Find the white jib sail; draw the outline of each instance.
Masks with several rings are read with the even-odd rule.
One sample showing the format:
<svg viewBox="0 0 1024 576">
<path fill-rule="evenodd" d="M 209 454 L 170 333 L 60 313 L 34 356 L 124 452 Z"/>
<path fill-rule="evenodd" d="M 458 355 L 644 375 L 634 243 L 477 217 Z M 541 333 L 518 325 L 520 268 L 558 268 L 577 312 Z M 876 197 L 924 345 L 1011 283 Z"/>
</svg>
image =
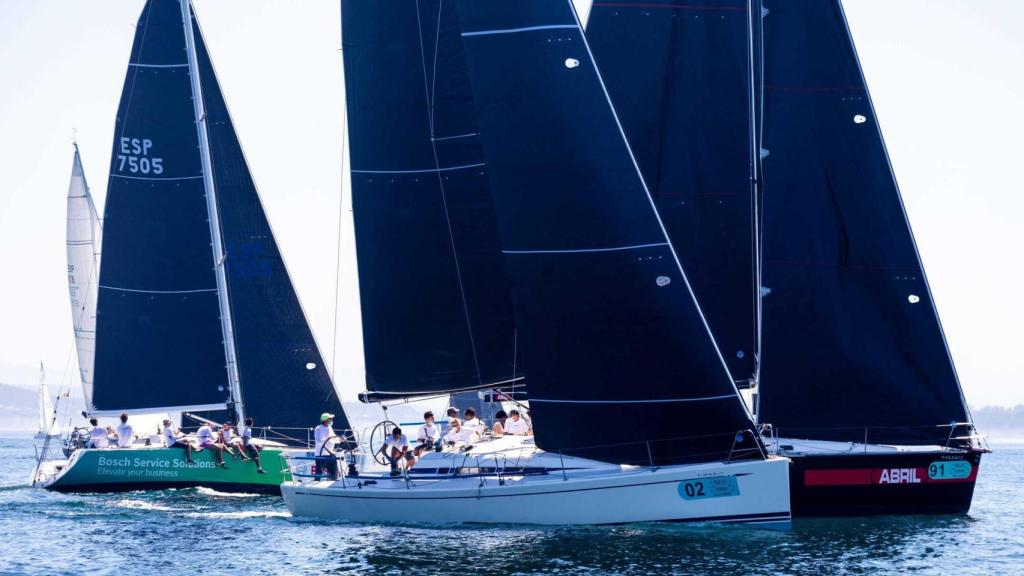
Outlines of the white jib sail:
<svg viewBox="0 0 1024 576">
<path fill-rule="evenodd" d="M 101 227 L 98 215 L 87 185 L 76 144 L 72 173 L 67 196 L 67 237 L 68 281 L 74 331 L 78 356 L 78 360 L 86 407 L 92 407 L 92 393 L 96 327 L 96 315 Z"/>
<path fill-rule="evenodd" d="M 54 407 L 45 380 L 45 373 L 41 364 L 40 366 L 39 403 L 39 424 L 37 436 L 42 437 L 49 435 L 60 436 L 59 426 L 54 421 Z M 51 423 L 54 424 L 51 430 Z"/>
</svg>

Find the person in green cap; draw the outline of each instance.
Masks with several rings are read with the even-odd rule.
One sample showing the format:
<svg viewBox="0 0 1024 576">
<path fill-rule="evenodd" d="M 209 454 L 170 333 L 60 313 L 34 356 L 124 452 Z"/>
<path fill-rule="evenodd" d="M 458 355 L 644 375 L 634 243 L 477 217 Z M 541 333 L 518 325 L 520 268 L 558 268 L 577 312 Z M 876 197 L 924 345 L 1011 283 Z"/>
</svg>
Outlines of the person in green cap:
<svg viewBox="0 0 1024 576">
<path fill-rule="evenodd" d="M 331 480 L 337 480 L 339 475 L 335 450 L 335 445 L 338 438 L 334 433 L 332 426 L 334 414 L 326 412 L 320 416 L 321 425 L 316 427 L 314 436 L 315 442 L 315 457 L 319 474 L 329 476 Z"/>
</svg>

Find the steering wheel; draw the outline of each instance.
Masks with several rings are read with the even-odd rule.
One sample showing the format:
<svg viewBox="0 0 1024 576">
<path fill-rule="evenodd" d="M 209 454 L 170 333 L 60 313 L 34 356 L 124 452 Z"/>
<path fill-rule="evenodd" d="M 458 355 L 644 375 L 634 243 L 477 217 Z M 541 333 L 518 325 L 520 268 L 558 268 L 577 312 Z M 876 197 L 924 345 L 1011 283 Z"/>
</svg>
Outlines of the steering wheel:
<svg viewBox="0 0 1024 576">
<path fill-rule="evenodd" d="M 398 425 L 394 422 L 389 420 L 380 421 L 372 430 L 369 439 L 369 446 L 374 460 L 381 465 L 386 465 L 390 463 L 381 452 L 381 449 L 385 444 L 387 437 L 391 435 L 392 431 Z"/>
</svg>

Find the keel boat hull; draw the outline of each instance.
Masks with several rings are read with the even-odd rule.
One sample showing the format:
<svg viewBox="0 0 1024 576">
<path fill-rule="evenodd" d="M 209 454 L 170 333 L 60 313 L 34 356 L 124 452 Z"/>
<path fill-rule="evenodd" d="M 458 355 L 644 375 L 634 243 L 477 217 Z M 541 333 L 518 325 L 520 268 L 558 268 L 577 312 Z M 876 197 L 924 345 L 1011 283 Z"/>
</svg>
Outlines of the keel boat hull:
<svg viewBox="0 0 1024 576">
<path fill-rule="evenodd" d="M 82 449 L 75 451 L 67 461 L 62 461 L 48 469 L 43 462 L 36 473 L 36 485 L 50 490 L 62 492 L 115 492 L 197 487 L 202 486 L 220 491 L 271 494 L 280 494 L 279 485 L 291 478 L 281 450 L 268 448 L 261 451 L 261 463 L 266 473 L 258 474 L 254 463 L 236 460 L 225 454 L 227 469 L 217 468 L 212 451 L 206 450 L 193 453 L 194 464 L 187 464 L 182 449 L 152 448 L 128 448 L 124 449 Z"/>
<path fill-rule="evenodd" d="M 785 529 L 790 524 L 789 463 L 784 457 L 761 461 L 701 464 L 658 468 L 606 467 L 589 470 L 553 470 L 546 474 L 497 477 L 493 474 L 436 478 L 348 478 L 334 482 L 286 483 L 280 489 L 292 515 L 356 522 L 439 523 L 490 523 L 550 525 L 607 524 L 662 521 L 747 523 Z"/>
<path fill-rule="evenodd" d="M 900 515 L 911 514 L 966 514 L 970 508 L 982 453 L 977 450 L 937 450 L 826 454 L 820 453 L 785 454 L 793 461 L 790 477 L 793 517 Z"/>
</svg>

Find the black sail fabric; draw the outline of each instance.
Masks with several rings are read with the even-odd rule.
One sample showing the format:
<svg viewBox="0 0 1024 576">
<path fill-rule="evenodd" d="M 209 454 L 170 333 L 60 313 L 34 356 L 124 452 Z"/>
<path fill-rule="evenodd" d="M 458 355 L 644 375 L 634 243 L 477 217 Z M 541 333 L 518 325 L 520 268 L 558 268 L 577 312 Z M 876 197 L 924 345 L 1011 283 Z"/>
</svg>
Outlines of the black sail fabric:
<svg viewBox="0 0 1024 576">
<path fill-rule="evenodd" d="M 764 336 L 759 419 L 776 427 L 782 435 L 807 438 L 908 444 L 944 444 L 952 432 L 948 424 L 968 419 L 957 376 L 950 357 L 839 0 L 766 1 L 763 27 L 765 48 L 764 173 L 763 313 Z"/>
<path fill-rule="evenodd" d="M 336 414 L 335 429 L 350 428 L 333 383 L 292 284 L 237 137 L 198 23 L 193 14 L 193 28 L 205 110 L 214 182 L 226 255 L 225 262 L 243 409 L 246 416 L 253 417 L 258 427 L 271 427 L 285 436 L 305 441 L 307 437 L 300 431 L 316 425 L 320 414 L 325 411 Z"/>
<path fill-rule="evenodd" d="M 706 0 L 697 4 L 658 0 L 595 1 L 587 23 L 587 38 L 649 190 L 736 383 L 744 384 L 755 377 L 757 344 L 757 305 L 755 201 L 751 181 L 754 156 L 750 100 L 751 75 L 747 0 Z"/>
<path fill-rule="evenodd" d="M 507 276 L 504 270 L 489 188 L 488 172 L 483 159 L 454 3 L 429 0 L 388 2 L 342 1 L 343 33 L 354 214 L 368 392 L 364 399 L 370 401 L 500 386 L 514 379 L 516 343 Z"/>
<path fill-rule="evenodd" d="M 753 427 L 690 291 L 614 115 L 569 0 L 521 0 L 497 2 L 459 1 L 459 15 L 507 269 L 513 281 L 513 298 L 521 352 L 526 364 L 537 445 L 547 450 L 594 457 L 604 461 L 635 464 L 705 461 L 726 457 L 739 432 Z"/>
<path fill-rule="evenodd" d="M 118 112 L 104 215 L 103 254 L 97 310 L 97 333 L 92 411 L 96 413 L 149 410 L 198 409 L 224 407 L 229 393 L 208 213 L 205 196 L 181 6 L 177 0 L 149 0 L 140 15 Z"/>
</svg>

